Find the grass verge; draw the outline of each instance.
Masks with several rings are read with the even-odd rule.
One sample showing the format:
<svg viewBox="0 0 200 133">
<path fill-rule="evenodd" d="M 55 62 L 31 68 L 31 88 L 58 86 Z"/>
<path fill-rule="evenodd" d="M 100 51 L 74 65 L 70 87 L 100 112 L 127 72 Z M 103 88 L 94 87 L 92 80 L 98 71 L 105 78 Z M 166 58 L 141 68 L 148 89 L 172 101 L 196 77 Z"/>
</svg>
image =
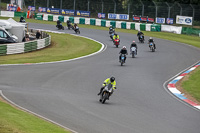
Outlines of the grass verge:
<svg viewBox="0 0 200 133">
<path fill-rule="evenodd" d="M 186 94 L 188 94 L 194 98 L 198 101 L 199 104 L 200 102 L 200 80 L 199 82 L 200 78 L 200 67 L 197 68 L 190 74 L 188 76 L 185 80 L 184 79 L 181 86 L 186 92 Z"/>
<path fill-rule="evenodd" d="M 0 64 L 10 64 L 29 63 L 50 62 L 57 61 L 66 60 L 75 58 L 90 54 L 96 52 L 101 48 L 101 44 L 98 43 L 94 41 L 80 37 L 75 36 L 67 34 L 63 34 L 49 33 L 51 36 L 52 40 L 52 44 L 48 47 L 43 50 L 40 50 L 27 53 L 23 54 L 11 55 L 1 56 L 0 60 Z"/>
<path fill-rule="evenodd" d="M 44 120 L 34 116 L 34 115 L 24 112 L 13 107 L 12 106 L 1 101 L 0 102 L 0 133 L 70 133 L 70 131 L 68 131 L 58 126 Z"/>
<path fill-rule="evenodd" d="M 163 39 L 179 42 L 194 46 L 200 48 L 200 37 L 196 36 L 187 35 L 181 34 L 177 34 L 165 32 L 157 32 L 145 31 L 141 31 L 146 35 L 144 36 L 149 36 Z M 31 19 L 26 19 L 26 22 L 37 23 L 43 23 L 47 24 L 56 25 L 56 22 L 51 21 L 47 21 Z M 84 28 L 96 29 L 101 30 L 108 30 L 108 28 L 107 27 L 95 26 L 91 25 L 87 25 L 79 24 L 79 27 Z M 117 32 L 122 32 L 126 33 L 135 34 L 136 36 L 137 32 L 136 30 L 119 29 L 116 29 Z M 0 17 L 0 19 L 9 19 L 5 17 L 4 17 Z M 17 21 L 19 21 L 19 18 L 15 17 L 14 19 Z M 64 26 L 66 26 L 66 23 L 63 23 Z"/>
</svg>

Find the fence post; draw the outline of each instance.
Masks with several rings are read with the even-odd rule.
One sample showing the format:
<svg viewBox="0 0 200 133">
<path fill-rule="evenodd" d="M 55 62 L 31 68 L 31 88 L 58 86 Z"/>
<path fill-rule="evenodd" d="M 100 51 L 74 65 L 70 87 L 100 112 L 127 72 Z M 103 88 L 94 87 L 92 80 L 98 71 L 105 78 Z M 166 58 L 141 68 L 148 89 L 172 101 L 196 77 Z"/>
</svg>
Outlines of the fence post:
<svg viewBox="0 0 200 133">
<path fill-rule="evenodd" d="M 154 4 L 156 8 L 155 15 L 155 19 L 157 16 L 157 4 L 153 1 L 152 1 Z"/>
<path fill-rule="evenodd" d="M 47 0 L 47 8 L 49 8 L 49 0 Z"/>
<path fill-rule="evenodd" d="M 34 0 L 34 5 L 35 7 L 36 0 Z"/>
<path fill-rule="evenodd" d="M 130 13 L 130 4 L 128 4 L 128 16 Z"/>
<path fill-rule="evenodd" d="M 142 5 L 142 16 L 144 16 L 144 5 L 142 1 L 140 0 L 140 1 Z"/>
<path fill-rule="evenodd" d="M 76 0 L 74 0 L 74 11 L 75 9 Z"/>
<path fill-rule="evenodd" d="M 116 12 L 116 2 L 117 1 L 113 0 L 114 4 L 114 15 Z"/>
<path fill-rule="evenodd" d="M 102 4 L 102 14 L 103 12 L 104 4 L 103 0 L 101 0 Z"/>
<path fill-rule="evenodd" d="M 192 7 L 193 11 L 193 19 L 194 21 L 195 13 L 195 9 L 192 4 L 189 5 Z"/>
<path fill-rule="evenodd" d="M 170 18 L 170 10 L 171 8 L 167 2 L 165 2 L 168 7 L 168 18 Z"/>
<path fill-rule="evenodd" d="M 62 9 L 62 0 L 60 0 L 60 9 Z"/>
<path fill-rule="evenodd" d="M 90 1 L 88 0 L 88 10 L 86 11 L 90 11 L 89 10 Z"/>
<path fill-rule="evenodd" d="M 182 7 L 177 1 L 177 3 L 180 8 L 180 15 L 182 15 Z"/>
</svg>

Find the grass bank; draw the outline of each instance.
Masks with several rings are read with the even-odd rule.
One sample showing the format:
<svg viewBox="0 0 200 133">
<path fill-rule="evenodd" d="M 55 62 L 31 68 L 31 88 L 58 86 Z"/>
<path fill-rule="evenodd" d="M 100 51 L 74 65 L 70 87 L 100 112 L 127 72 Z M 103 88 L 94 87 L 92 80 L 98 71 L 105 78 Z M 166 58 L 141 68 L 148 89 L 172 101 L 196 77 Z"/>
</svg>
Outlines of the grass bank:
<svg viewBox="0 0 200 133">
<path fill-rule="evenodd" d="M 200 103 L 200 67 L 197 68 L 192 72 L 188 76 L 182 83 L 181 87 L 186 91 L 186 94 L 188 94 L 194 98 Z"/>
<path fill-rule="evenodd" d="M 34 115 L 24 112 L 13 107 L 12 106 L 1 101 L 0 102 L 0 133 L 70 133 L 70 131 L 68 131 L 58 126 L 44 120 L 34 116 Z"/>
<path fill-rule="evenodd" d="M 181 35 L 172 33 L 164 32 L 154 32 L 148 31 L 144 31 L 142 32 L 146 35 L 144 36 L 149 36 L 163 39 L 179 42 L 189 44 L 187 45 L 191 45 L 197 47 L 199 47 L 200 49 L 200 37 L 196 36 L 187 35 L 181 34 L 179 34 Z M 51 21 L 47 21 L 31 19 L 26 19 L 26 22 L 37 23 L 43 23 L 47 24 L 56 25 L 56 22 Z M 108 28 L 106 27 L 97 26 L 89 25 L 85 25 L 79 24 L 79 27 L 84 28 L 96 29 L 101 30 L 108 30 Z M 120 29 L 116 29 L 117 32 L 121 32 L 133 34 L 137 34 L 137 31 L 135 30 Z M 0 19 L 9 19 L 5 17 L 4 17 L 0 17 Z M 13 18 L 17 21 L 19 21 L 19 18 Z M 63 23 L 64 26 L 66 26 L 66 23 Z"/>
<path fill-rule="evenodd" d="M 42 50 L 35 51 L 23 54 L 1 56 L 0 60 L 0 64 L 11 64 L 30 63 L 49 62 L 65 60 L 71 59 L 79 57 L 90 54 L 96 52 L 101 48 L 101 44 L 98 43 L 94 41 L 80 37 L 75 36 L 67 34 L 61 34 L 51 33 L 47 33 L 51 35 L 52 40 L 52 44 L 48 47 Z"/>
</svg>

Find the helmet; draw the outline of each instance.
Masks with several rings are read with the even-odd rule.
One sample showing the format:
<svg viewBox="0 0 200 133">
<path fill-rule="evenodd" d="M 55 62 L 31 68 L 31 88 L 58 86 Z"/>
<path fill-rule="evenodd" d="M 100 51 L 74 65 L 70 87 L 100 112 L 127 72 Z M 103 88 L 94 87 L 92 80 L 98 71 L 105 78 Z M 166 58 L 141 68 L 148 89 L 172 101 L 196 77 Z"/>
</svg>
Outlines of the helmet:
<svg viewBox="0 0 200 133">
<path fill-rule="evenodd" d="M 123 49 L 126 49 L 126 46 L 123 46 Z"/>
<path fill-rule="evenodd" d="M 111 82 L 114 82 L 115 80 L 114 76 L 113 78 L 112 76 L 110 79 Z"/>
<path fill-rule="evenodd" d="M 135 43 L 135 41 L 132 42 Z"/>
<path fill-rule="evenodd" d="M 151 36 L 150 39 L 153 39 Z"/>
</svg>

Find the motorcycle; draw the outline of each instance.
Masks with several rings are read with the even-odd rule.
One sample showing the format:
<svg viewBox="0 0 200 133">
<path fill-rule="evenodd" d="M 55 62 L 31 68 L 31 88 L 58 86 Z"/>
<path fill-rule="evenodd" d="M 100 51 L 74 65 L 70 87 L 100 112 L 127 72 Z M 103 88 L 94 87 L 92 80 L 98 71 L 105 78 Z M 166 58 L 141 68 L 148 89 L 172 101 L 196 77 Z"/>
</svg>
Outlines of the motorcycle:
<svg viewBox="0 0 200 133">
<path fill-rule="evenodd" d="M 78 26 L 76 26 L 76 28 L 74 30 L 77 35 L 77 33 L 80 34 L 80 31 Z"/>
<path fill-rule="evenodd" d="M 59 31 L 60 29 L 64 30 L 64 26 L 63 28 L 62 24 L 58 25 L 55 26 L 58 28 Z"/>
<path fill-rule="evenodd" d="M 153 43 L 150 43 L 149 46 L 150 46 L 150 50 L 153 52 L 155 52 L 155 48 Z"/>
<path fill-rule="evenodd" d="M 120 63 L 122 67 L 125 62 L 125 59 L 126 55 L 124 54 L 121 55 Z"/>
<path fill-rule="evenodd" d="M 68 30 L 72 29 L 73 31 L 74 29 L 74 28 L 71 23 L 67 23 Z"/>
<path fill-rule="evenodd" d="M 144 43 L 144 36 L 142 35 L 139 36 L 139 41 L 140 43 Z"/>
<path fill-rule="evenodd" d="M 111 82 L 110 84 L 109 84 L 106 86 L 104 88 L 101 94 L 100 93 L 100 97 L 99 101 L 103 104 L 104 104 L 106 100 L 109 100 L 109 98 L 113 91 Z"/>
<path fill-rule="evenodd" d="M 131 52 L 132 58 L 135 58 L 136 52 L 136 48 L 135 47 L 131 47 Z"/>
<path fill-rule="evenodd" d="M 118 48 L 120 40 L 117 38 L 116 37 L 114 41 L 113 41 L 115 46 Z"/>
</svg>

